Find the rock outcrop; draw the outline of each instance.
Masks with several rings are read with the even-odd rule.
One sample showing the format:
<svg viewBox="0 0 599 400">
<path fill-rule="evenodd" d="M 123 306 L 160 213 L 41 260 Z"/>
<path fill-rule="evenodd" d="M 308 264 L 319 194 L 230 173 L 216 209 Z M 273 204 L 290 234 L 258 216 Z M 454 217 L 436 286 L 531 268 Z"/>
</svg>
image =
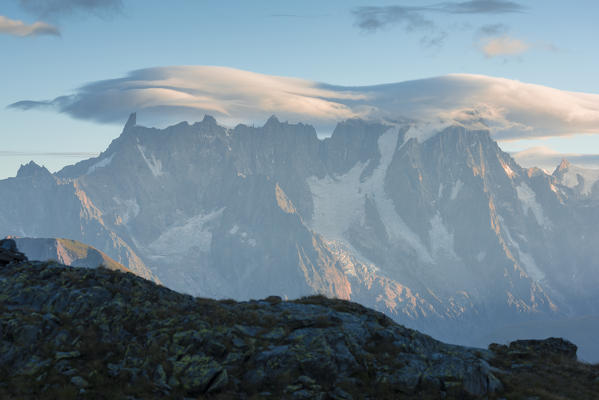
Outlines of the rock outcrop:
<svg viewBox="0 0 599 400">
<path fill-rule="evenodd" d="M 0 375 L 0 395 L 35 398 L 69 395 L 96 398 L 118 398 L 126 394 L 147 398 L 169 396 L 176 398 L 206 394 L 227 393 L 238 399 L 257 394 L 263 398 L 389 398 L 399 395 L 417 399 L 424 395 L 483 396 L 501 389 L 500 383 L 481 354 L 488 352 L 444 344 L 424 335 L 396 324 L 382 314 L 350 302 L 311 297 L 296 301 L 282 301 L 278 296 L 250 302 L 215 301 L 179 294 L 129 274 L 100 269 L 69 268 L 53 263 L 28 262 L 5 265 L 0 271 Z"/>
<path fill-rule="evenodd" d="M 26 261 L 27 257 L 23 253 L 18 251 L 15 241 L 11 239 L 4 239 L 0 241 L 0 267 L 12 263 L 16 263 Z"/>
<path fill-rule="evenodd" d="M 351 302 L 314 296 L 288 302 L 274 296 L 259 301 L 237 302 L 230 300 L 217 301 L 180 294 L 128 273 L 103 269 L 70 268 L 60 264 L 31 261 L 0 266 L 0 398 L 179 398 L 205 396 L 209 398 L 371 399 L 412 398 L 499 398 L 505 387 L 501 380 L 519 373 L 517 366 L 498 364 L 497 354 L 526 358 L 528 353 L 540 351 L 562 356 L 574 363 L 575 346 L 557 340 L 520 342 L 508 347 L 496 345 L 488 350 L 449 345 L 397 324 L 382 314 Z"/>
</svg>

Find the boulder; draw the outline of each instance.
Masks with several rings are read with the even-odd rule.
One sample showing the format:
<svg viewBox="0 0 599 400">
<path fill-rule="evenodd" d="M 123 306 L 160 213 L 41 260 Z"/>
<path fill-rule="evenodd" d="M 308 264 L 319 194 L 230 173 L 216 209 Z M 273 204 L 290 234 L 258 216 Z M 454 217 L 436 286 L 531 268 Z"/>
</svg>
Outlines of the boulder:
<svg viewBox="0 0 599 400">
<path fill-rule="evenodd" d="M 16 243 L 13 239 L 8 238 L 6 239 L 0 240 L 0 266 L 7 265 L 11 263 L 16 263 L 20 262 L 27 261 L 27 257 L 23 253 L 19 252 L 17 248 Z"/>
</svg>

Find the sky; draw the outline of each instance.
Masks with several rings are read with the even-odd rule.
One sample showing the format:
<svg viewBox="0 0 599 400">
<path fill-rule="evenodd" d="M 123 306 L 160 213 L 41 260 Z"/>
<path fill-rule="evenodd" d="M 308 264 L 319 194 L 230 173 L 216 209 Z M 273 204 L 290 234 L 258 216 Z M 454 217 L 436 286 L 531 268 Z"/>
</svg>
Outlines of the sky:
<svg viewBox="0 0 599 400">
<path fill-rule="evenodd" d="M 503 149 L 514 152 L 543 145 L 541 153 L 563 153 L 574 156 L 599 153 L 599 124 L 595 125 L 599 84 L 596 72 L 599 62 L 597 17 L 599 4 L 596 0 L 563 1 L 559 0 L 381 1 L 330 0 L 291 2 L 278 1 L 122 0 L 3 0 L 0 5 L 0 139 L 0 179 L 15 175 L 19 165 L 32 159 L 53 171 L 84 158 L 100 153 L 120 134 L 127 114 L 137 110 L 150 100 L 158 108 L 166 98 L 164 92 L 132 101 L 121 95 L 134 78 L 154 85 L 159 72 L 167 71 L 170 77 L 179 77 L 177 71 L 187 71 L 192 82 L 178 82 L 178 97 L 190 89 L 210 94 L 214 107 L 225 104 L 212 87 L 207 89 L 207 79 L 227 83 L 233 75 L 244 89 L 254 78 L 274 84 L 267 93 L 283 93 L 288 86 L 301 95 L 302 108 L 325 99 L 336 119 L 361 113 L 346 96 L 367 96 L 371 86 L 458 74 L 470 74 L 501 78 L 538 86 L 511 84 L 517 92 L 536 93 L 520 102 L 534 102 L 537 120 L 542 122 L 543 87 L 555 88 L 559 100 L 550 111 L 565 105 L 563 115 L 548 139 L 541 135 L 497 136 Z M 236 91 L 226 86 L 230 96 L 244 96 L 246 102 L 260 101 L 260 91 Z M 162 121 L 147 118 L 140 112 L 140 123 L 160 126 L 176 122 L 169 117 Z M 181 70 L 177 66 L 226 66 L 206 76 L 206 69 Z M 520 115 L 522 110 L 505 101 L 493 105 L 499 109 L 508 107 L 509 115 Z M 497 92 L 487 89 L 499 81 L 490 81 L 481 99 L 491 103 Z M 94 108 L 106 97 L 107 89 L 117 93 L 108 106 Z M 259 124 L 267 118 L 261 113 L 249 113 L 243 117 Z M 304 122 L 320 127 L 317 116 L 307 113 Z M 285 114 L 286 104 L 265 111 Z M 571 97 L 557 91 L 586 93 Z M 301 78 L 295 82 L 271 77 Z M 59 99 L 53 103 L 22 103 Z M 570 98 L 581 107 L 570 108 Z M 187 119 L 202 119 L 193 113 Z M 268 103 L 280 99 L 273 94 Z M 562 127 L 573 120 L 569 130 Z M 450 100 L 452 92 L 442 93 Z"/>
</svg>

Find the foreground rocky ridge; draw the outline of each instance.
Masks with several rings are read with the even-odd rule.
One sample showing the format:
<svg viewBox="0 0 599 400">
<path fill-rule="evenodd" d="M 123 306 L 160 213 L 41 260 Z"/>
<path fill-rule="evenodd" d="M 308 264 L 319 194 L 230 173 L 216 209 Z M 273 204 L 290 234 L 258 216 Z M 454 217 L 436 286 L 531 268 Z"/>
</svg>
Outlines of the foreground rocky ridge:
<svg viewBox="0 0 599 400">
<path fill-rule="evenodd" d="M 593 381 L 599 370 L 575 362 L 576 346 L 561 340 L 518 343 L 508 347 L 495 345 L 489 350 L 467 348 L 444 344 L 418 332 L 398 325 L 382 314 L 347 301 L 310 297 L 294 301 L 282 301 L 277 296 L 250 302 L 216 301 L 180 294 L 130 274 L 104 269 L 73 268 L 54 263 L 19 261 L 0 266 L 0 398 L 164 398 L 304 398 L 337 399 L 378 398 L 498 398 L 519 389 L 517 380 L 521 370 L 543 381 L 546 377 L 537 377 L 536 362 L 544 363 L 547 374 L 560 373 L 565 362 L 583 384 L 575 385 L 577 398 L 592 398 Z"/>
</svg>

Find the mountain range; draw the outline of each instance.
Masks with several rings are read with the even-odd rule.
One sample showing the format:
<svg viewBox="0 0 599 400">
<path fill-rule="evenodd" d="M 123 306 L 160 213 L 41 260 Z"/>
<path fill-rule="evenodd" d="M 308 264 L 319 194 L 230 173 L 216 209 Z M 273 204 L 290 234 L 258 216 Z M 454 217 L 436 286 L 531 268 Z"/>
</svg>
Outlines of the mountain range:
<svg viewBox="0 0 599 400">
<path fill-rule="evenodd" d="M 240 125 L 227 129 L 208 116 L 196 124 L 181 123 L 161 130 L 139 126 L 133 113 L 121 133 L 100 156 L 67 167 L 54 174 L 33 163 L 22 166 L 15 177 L 0 181 L 0 194 L 4 205 L 0 211 L 0 234 L 30 237 L 65 237 L 94 246 L 141 277 L 159 282 L 172 289 L 198 296 L 244 300 L 272 295 L 293 298 L 315 293 L 354 301 L 383 312 L 403 324 L 450 342 L 477 346 L 507 327 L 545 321 L 564 321 L 599 314 L 596 292 L 599 282 L 599 229 L 599 188 L 597 175 L 564 162 L 551 175 L 538 168 L 521 168 L 510 155 L 502 151 L 486 130 L 472 130 L 458 124 L 437 126 L 402 123 L 391 125 L 352 119 L 339 123 L 330 138 L 320 139 L 311 125 L 285 123 L 272 116 L 263 127 Z M 579 348 L 582 359 L 599 359 L 599 347 Z"/>
</svg>

